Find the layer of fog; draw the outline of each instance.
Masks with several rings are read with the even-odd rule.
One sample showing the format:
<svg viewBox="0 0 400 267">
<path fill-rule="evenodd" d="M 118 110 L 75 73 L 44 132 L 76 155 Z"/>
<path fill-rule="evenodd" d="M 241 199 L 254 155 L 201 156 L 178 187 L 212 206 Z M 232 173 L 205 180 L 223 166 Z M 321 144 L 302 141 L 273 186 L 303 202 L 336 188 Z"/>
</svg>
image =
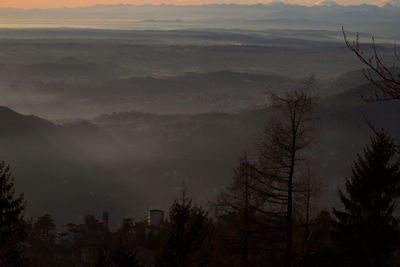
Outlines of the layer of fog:
<svg viewBox="0 0 400 267">
<path fill-rule="evenodd" d="M 187 183 L 191 194 L 198 203 L 207 204 L 229 180 L 238 158 L 244 150 L 251 152 L 262 129 L 273 112 L 268 106 L 268 92 L 281 93 L 296 87 L 301 80 L 315 74 L 317 85 L 315 94 L 321 97 L 317 112 L 323 122 L 311 154 L 317 178 L 322 188 L 319 208 L 330 208 L 336 203 L 338 187 L 348 173 L 351 161 L 367 141 L 370 132 L 364 121 L 363 113 L 395 135 L 400 133 L 395 116 L 399 110 L 395 103 L 372 104 L 362 102 L 358 92 L 372 90 L 359 69 L 361 65 L 342 43 L 327 36 L 326 31 L 275 31 L 249 32 L 236 30 L 228 31 L 114 31 L 69 30 L 2 30 L 3 37 L 0 41 L 0 62 L 1 104 L 10 108 L 0 108 L 0 120 L 4 126 L 0 134 L 0 157 L 10 162 L 16 178 L 18 190 L 25 192 L 28 203 L 28 216 L 37 216 L 46 213 L 53 213 L 58 223 L 80 220 L 86 213 L 110 210 L 115 225 L 123 217 L 143 218 L 148 207 L 158 207 L 167 209 L 183 180 Z M 390 62 L 392 45 L 379 45 L 379 50 Z M 43 36 L 57 37 L 51 40 Z"/>
</svg>

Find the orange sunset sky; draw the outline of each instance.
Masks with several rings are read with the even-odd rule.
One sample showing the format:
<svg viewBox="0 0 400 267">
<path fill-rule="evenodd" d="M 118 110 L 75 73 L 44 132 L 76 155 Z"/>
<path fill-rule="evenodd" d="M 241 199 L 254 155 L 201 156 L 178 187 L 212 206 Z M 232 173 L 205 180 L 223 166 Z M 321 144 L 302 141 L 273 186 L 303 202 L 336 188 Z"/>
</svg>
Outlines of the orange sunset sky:
<svg viewBox="0 0 400 267">
<path fill-rule="evenodd" d="M 157 5 L 165 3 L 165 4 L 186 5 L 197 5 L 215 3 L 236 3 L 240 4 L 259 3 L 268 3 L 275 0 L 263 0 L 259 1 L 255 0 L 2 0 L 0 3 L 0 7 L 8 7 L 29 9 L 34 8 L 40 8 L 44 9 L 49 8 L 76 7 L 91 6 L 101 4 L 107 5 L 108 4 L 152 4 Z M 378 4 L 382 1 L 370 0 L 337 0 L 336 2 L 346 5 L 366 3 L 373 4 Z M 318 1 L 302 0 L 289 0 L 284 2 L 308 5 L 318 3 Z"/>
</svg>

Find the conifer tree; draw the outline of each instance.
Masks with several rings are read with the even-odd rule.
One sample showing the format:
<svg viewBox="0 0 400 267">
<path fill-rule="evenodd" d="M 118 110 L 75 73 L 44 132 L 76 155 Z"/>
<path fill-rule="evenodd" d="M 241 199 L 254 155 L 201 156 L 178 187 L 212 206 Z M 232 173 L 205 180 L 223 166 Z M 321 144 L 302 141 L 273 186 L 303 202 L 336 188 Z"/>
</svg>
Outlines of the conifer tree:
<svg viewBox="0 0 400 267">
<path fill-rule="evenodd" d="M 47 214 L 44 215 L 39 217 L 38 218 L 34 226 L 35 231 L 38 236 L 42 239 L 47 240 L 51 240 L 51 232 L 55 230 L 55 226 L 56 227 L 52 218 L 51 215 Z"/>
<path fill-rule="evenodd" d="M 21 245 L 21 241 L 26 237 L 25 224 L 23 219 L 23 215 L 25 207 L 24 194 L 16 195 L 14 185 L 14 179 L 11 175 L 10 170 L 10 166 L 3 161 L 0 164 L 0 266 L 22 266 Z"/>
<path fill-rule="evenodd" d="M 364 149 L 363 155 L 359 155 L 353 165 L 350 178 L 346 179 L 345 188 L 346 193 L 339 191 L 341 201 L 344 207 L 344 211 L 334 210 L 334 214 L 338 220 L 335 226 L 335 236 L 338 243 L 338 248 L 342 249 L 344 253 L 342 258 L 346 259 L 343 265 L 348 266 L 390 266 L 389 260 L 394 244 L 398 241 L 396 228 L 398 225 L 398 220 L 393 214 L 398 193 L 400 178 L 399 160 L 397 156 L 394 140 L 383 130 L 375 133 L 375 136 L 371 138 L 371 145 Z"/>
<path fill-rule="evenodd" d="M 116 246 L 113 251 L 112 262 L 109 266 L 118 267 L 138 267 L 142 266 L 137 257 L 137 252 L 132 250 L 132 248 L 126 245 L 121 238 L 117 242 Z"/>
<path fill-rule="evenodd" d="M 97 252 L 97 257 L 95 261 L 94 266 L 99 267 L 139 267 L 144 266 L 140 262 L 137 255 L 137 251 L 133 248 L 128 245 L 120 236 L 116 236 L 118 238 L 109 244 L 103 244 L 103 246 L 98 247 Z"/>
<path fill-rule="evenodd" d="M 186 196 L 185 192 L 183 189 L 181 198 L 176 200 L 171 207 L 169 215 L 168 236 L 163 248 L 162 254 L 156 266 L 175 267 L 206 266 L 207 262 L 207 246 L 212 230 L 212 224 L 207 212 L 199 206 L 192 205 L 192 200 Z"/>
</svg>

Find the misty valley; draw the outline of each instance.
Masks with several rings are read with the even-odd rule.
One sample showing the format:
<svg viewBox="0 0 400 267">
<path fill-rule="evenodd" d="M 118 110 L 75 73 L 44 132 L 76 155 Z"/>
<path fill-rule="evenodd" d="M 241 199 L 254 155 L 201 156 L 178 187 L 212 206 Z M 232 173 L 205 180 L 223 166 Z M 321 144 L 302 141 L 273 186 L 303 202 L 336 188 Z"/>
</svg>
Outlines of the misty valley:
<svg viewBox="0 0 400 267">
<path fill-rule="evenodd" d="M 1 10 L 3 26 L 0 30 L 0 161 L 0 189 L 15 177 L 15 194 L 23 193 L 25 204 L 24 219 L 29 230 L 23 240 L 25 263 L 1 261 L 19 249 L 9 246 L 3 251 L 0 243 L 0 266 L 348 266 L 397 266 L 400 256 L 398 248 L 391 250 L 391 259 L 383 264 L 384 252 L 359 265 L 366 252 L 361 249 L 348 261 L 333 244 L 350 244 L 334 234 L 353 217 L 338 211 L 354 206 L 343 192 L 350 192 L 348 197 L 374 199 L 361 193 L 383 185 L 358 179 L 379 176 L 400 178 L 396 165 L 387 168 L 397 161 L 397 144 L 400 134 L 399 116 L 400 112 L 398 74 L 392 41 L 398 38 L 398 8 L 362 6 L 319 8 L 293 6 L 275 3 L 269 8 L 239 5 L 186 7 L 185 11 L 196 16 L 192 17 L 181 12 L 184 7 L 131 6 L 99 6 L 74 10 Z M 391 194 L 385 191 L 380 196 L 388 196 L 385 217 L 395 221 L 399 214 Z M 290 178 L 290 199 L 281 198 L 283 173 Z M 71 27 L 58 27 L 63 15 L 73 17 Z M 288 221 L 296 226 L 277 231 L 264 225 L 286 225 Z M 291 203 L 288 214 L 281 215 L 280 205 Z M 366 24 L 366 14 L 376 14 L 375 23 Z M 351 30 L 361 31 L 360 44 Z M 25 20 L 37 22 L 34 27 L 25 27 Z M 347 12 L 341 25 L 335 18 Z M 351 27 L 347 35 L 341 29 L 342 25 Z M 331 221 L 334 214 L 338 219 L 339 228 Z M 3 216 L 0 209 L 0 242 Z M 381 231 L 380 236 L 400 235 Z M 294 145 L 287 127 L 294 131 Z M 399 190 L 394 181 L 387 188 Z M 188 224 L 181 229 L 179 218 Z M 378 36 L 374 44 L 369 33 Z M 290 142 L 292 151 L 281 142 Z M 387 240 L 373 236 L 375 242 Z M 310 121 L 312 126 L 300 128 Z M 128 14 L 136 14 L 132 21 Z"/>
</svg>

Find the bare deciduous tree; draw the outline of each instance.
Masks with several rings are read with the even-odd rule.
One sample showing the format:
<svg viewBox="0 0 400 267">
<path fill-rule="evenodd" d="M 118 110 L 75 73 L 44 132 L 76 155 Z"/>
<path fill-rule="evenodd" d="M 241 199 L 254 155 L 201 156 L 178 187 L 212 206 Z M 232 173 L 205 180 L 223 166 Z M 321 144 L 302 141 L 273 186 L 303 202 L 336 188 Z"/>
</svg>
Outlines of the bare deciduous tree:
<svg viewBox="0 0 400 267">
<path fill-rule="evenodd" d="M 240 158 L 238 167 L 235 170 L 231 185 L 221 192 L 215 205 L 216 211 L 218 217 L 224 217 L 230 224 L 235 226 L 229 235 L 229 241 L 233 246 L 233 251 L 230 252 L 234 254 L 236 250 L 240 258 L 240 266 L 251 266 L 250 254 L 255 249 L 254 234 L 255 208 L 261 204 L 253 189 L 253 182 L 252 167 L 247 155 Z"/>
<path fill-rule="evenodd" d="M 394 57 L 395 63 L 391 66 L 384 62 L 383 57 L 378 53 L 375 38 L 372 37 L 371 51 L 368 53 L 361 48 L 358 32 L 352 42 L 348 37 L 343 27 L 342 29 L 344 38 L 347 47 L 355 53 L 355 54 L 366 67 L 363 71 L 365 76 L 370 82 L 376 86 L 373 96 L 362 96 L 365 101 L 377 101 L 400 100 L 400 72 L 396 68 L 396 62 L 400 62 L 400 57 L 396 47 L 394 47 Z"/>
<path fill-rule="evenodd" d="M 274 224 L 285 225 L 284 247 L 285 253 L 286 266 L 292 266 L 293 252 L 293 216 L 294 194 L 296 193 L 295 182 L 299 173 L 300 165 L 303 159 L 303 151 L 308 147 L 312 140 L 312 133 L 315 129 L 314 125 L 315 119 L 312 115 L 314 103 L 314 98 L 309 95 L 307 90 L 313 87 L 314 81 L 313 77 L 304 83 L 302 88 L 287 93 L 283 96 L 272 95 L 273 104 L 277 109 L 279 115 L 271 121 L 265 130 L 258 149 L 259 155 L 257 164 L 255 166 L 256 173 L 255 177 L 256 185 L 253 189 L 266 199 L 264 209 L 257 210 L 261 213 L 271 218 L 268 220 L 273 228 Z"/>
<path fill-rule="evenodd" d="M 304 186 L 298 186 L 302 175 L 302 168 L 306 167 L 304 151 L 310 144 L 312 140 L 312 134 L 315 129 L 315 119 L 312 114 L 315 99 L 309 95 L 309 90 L 314 84 L 314 78 L 310 77 L 299 89 L 287 92 L 282 97 L 274 94 L 271 96 L 274 118 L 270 120 L 261 137 L 256 147 L 256 154 L 252 157 L 246 156 L 241 159 L 239 166 L 236 170 L 231 186 L 222 192 L 216 204 L 217 209 L 228 215 L 227 218 L 235 222 L 229 225 L 237 232 L 236 238 L 240 245 L 241 261 L 241 266 L 247 266 L 249 262 L 249 255 L 250 251 L 254 252 L 252 259 L 260 260 L 260 256 L 281 262 L 285 261 L 285 266 L 293 266 L 293 254 L 294 205 L 298 198 L 294 199 L 295 194 L 304 194 Z M 307 198 L 310 202 L 310 194 Z M 309 194 L 311 189 L 307 188 Z"/>
</svg>

